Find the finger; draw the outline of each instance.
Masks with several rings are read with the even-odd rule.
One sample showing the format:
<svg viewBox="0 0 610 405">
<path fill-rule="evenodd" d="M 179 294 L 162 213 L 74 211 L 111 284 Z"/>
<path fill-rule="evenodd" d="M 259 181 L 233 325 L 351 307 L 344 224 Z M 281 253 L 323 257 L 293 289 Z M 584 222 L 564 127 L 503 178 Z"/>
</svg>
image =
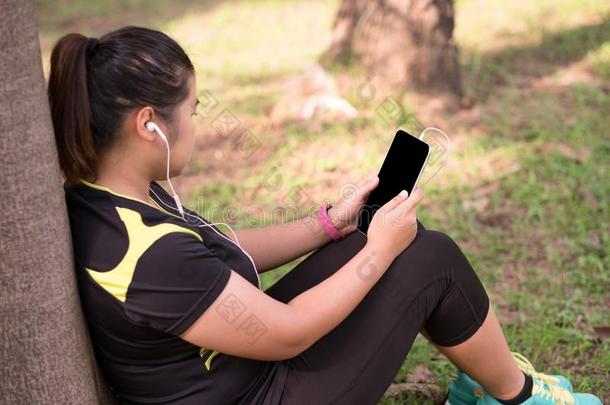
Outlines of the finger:
<svg viewBox="0 0 610 405">
<path fill-rule="evenodd" d="M 359 194 L 362 196 L 366 195 L 371 192 L 374 188 L 376 188 L 379 183 L 379 178 L 375 175 L 371 178 L 367 178 L 367 179 L 363 184 L 359 186 Z"/>
<path fill-rule="evenodd" d="M 402 190 L 399 194 L 394 197 L 389 201 L 382 207 L 384 210 L 391 211 L 396 207 L 408 199 L 408 194 L 406 190 Z"/>
<path fill-rule="evenodd" d="M 365 178 L 359 181 L 356 185 L 358 187 L 360 187 L 368 184 L 372 182 L 377 177 L 377 173 L 375 172 L 370 172 Z"/>
<path fill-rule="evenodd" d="M 372 171 L 368 177 L 362 180 L 356 184 L 356 188 L 354 197 L 355 197 L 359 200 L 364 200 L 368 195 L 379 183 L 379 179 L 376 173 Z"/>
<path fill-rule="evenodd" d="M 414 207 L 420 203 L 423 198 L 423 190 L 419 188 L 416 188 L 416 189 L 412 191 L 410 198 L 411 199 L 413 203 L 413 207 Z"/>
<path fill-rule="evenodd" d="M 396 208 L 400 210 L 400 215 L 403 215 L 412 210 L 419 204 L 423 197 L 423 193 L 421 189 L 417 188 L 411 194 L 408 198 L 399 204 Z"/>
</svg>

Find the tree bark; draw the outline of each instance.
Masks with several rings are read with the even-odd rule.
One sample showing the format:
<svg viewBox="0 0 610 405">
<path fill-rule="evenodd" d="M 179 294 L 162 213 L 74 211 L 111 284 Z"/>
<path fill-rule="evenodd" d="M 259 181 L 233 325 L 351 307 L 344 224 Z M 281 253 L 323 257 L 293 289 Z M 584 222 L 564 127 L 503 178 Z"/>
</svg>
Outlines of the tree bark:
<svg viewBox="0 0 610 405">
<path fill-rule="evenodd" d="M 328 66 L 333 63 L 344 64 L 349 64 L 352 53 L 352 41 L 358 22 L 366 8 L 367 0 L 344 0 L 341 3 L 334 22 L 331 44 L 326 52 L 320 58 L 321 63 Z"/>
<path fill-rule="evenodd" d="M 321 58 L 321 62 L 326 66 L 336 63 L 345 63 L 353 60 L 368 71 L 367 75 L 380 77 L 390 87 L 403 89 L 410 87 L 424 93 L 433 93 L 446 94 L 461 97 L 462 92 L 458 60 L 458 51 L 453 39 L 454 21 L 453 0 L 343 0 L 335 21 L 331 46 Z"/>
<path fill-rule="evenodd" d="M 42 69 L 34 3 L 30 0 L 5 0 L 0 3 L 0 190 L 3 213 L 0 217 L 0 393 L 3 403 L 14 404 L 108 404 L 115 403 L 96 366 L 79 300 L 73 262 L 71 238 Z"/>
</svg>

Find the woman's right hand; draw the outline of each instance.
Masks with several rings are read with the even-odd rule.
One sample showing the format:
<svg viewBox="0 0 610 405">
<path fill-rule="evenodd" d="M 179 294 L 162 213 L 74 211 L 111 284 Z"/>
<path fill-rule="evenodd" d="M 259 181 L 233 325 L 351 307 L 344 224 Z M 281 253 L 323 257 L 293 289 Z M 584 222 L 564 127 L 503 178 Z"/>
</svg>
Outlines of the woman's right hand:
<svg viewBox="0 0 610 405">
<path fill-rule="evenodd" d="M 373 247 L 375 251 L 389 256 L 392 260 L 408 247 L 415 237 L 417 230 L 416 208 L 423 197 L 423 193 L 421 189 L 414 189 L 411 195 L 403 196 L 399 194 L 377 210 L 373 216 L 367 232 L 367 244 Z"/>
</svg>

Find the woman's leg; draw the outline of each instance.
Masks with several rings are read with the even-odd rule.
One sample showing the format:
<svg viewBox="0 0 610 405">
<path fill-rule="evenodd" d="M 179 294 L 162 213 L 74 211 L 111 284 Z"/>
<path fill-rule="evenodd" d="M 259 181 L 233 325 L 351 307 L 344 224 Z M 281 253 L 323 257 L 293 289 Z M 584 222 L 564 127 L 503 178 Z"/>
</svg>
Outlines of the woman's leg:
<svg viewBox="0 0 610 405">
<path fill-rule="evenodd" d="M 432 341 L 424 328 L 421 332 L 430 342 L 454 364 L 486 388 L 488 392 L 496 398 L 505 399 L 514 398 L 524 386 L 525 376 L 518 367 L 511 353 L 494 310 L 490 307 L 489 312 L 483 324 L 475 334 L 463 343 L 448 347 L 439 345 Z"/>
<path fill-rule="evenodd" d="M 488 318 L 489 299 L 478 277 L 457 245 L 446 235 L 440 232 L 424 230 L 421 226 L 413 243 L 395 259 L 391 266 L 356 308 L 344 321 L 298 356 L 286 361 L 289 367 L 282 403 L 287 405 L 310 404 L 376 404 L 397 373 L 418 332 L 424 328 L 431 339 L 440 346 L 458 348 L 456 358 L 460 358 L 460 347 L 467 353 L 472 352 L 470 345 L 461 346 L 472 338 Z M 330 276 L 354 256 L 366 244 L 366 237 L 355 231 L 342 240 L 331 242 L 313 253 L 269 289 L 267 293 L 279 300 L 286 302 Z M 507 363 L 508 348 L 500 345 L 491 352 L 489 360 L 502 374 L 501 382 L 511 378 L 512 357 Z M 493 380 L 487 387 L 496 393 Z M 465 370 L 470 362 L 465 354 Z M 366 269 L 363 262 L 363 275 Z M 519 385 L 518 379 L 512 382 Z"/>
</svg>

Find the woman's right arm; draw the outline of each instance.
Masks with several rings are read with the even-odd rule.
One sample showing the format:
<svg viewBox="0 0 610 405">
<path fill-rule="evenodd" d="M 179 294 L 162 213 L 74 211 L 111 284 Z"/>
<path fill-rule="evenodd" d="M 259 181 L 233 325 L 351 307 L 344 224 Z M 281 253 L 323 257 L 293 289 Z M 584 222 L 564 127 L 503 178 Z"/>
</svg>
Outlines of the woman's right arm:
<svg viewBox="0 0 610 405">
<path fill-rule="evenodd" d="M 399 195 L 378 210 L 370 223 L 367 244 L 340 269 L 328 278 L 297 296 L 286 304 L 271 298 L 233 270 L 226 286 L 212 304 L 180 337 L 198 346 L 241 357 L 263 360 L 279 360 L 295 357 L 333 329 L 351 313 L 384 273 L 397 255 L 409 245 L 415 237 L 416 225 L 415 208 L 423 195 L 417 190 L 407 198 Z"/>
</svg>

